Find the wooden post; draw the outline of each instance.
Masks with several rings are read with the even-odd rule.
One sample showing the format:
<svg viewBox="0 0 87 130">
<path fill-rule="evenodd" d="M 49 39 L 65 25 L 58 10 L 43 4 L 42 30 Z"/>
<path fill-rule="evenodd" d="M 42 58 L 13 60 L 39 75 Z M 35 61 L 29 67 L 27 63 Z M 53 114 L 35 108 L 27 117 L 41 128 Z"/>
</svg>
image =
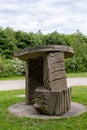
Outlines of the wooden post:
<svg viewBox="0 0 87 130">
<path fill-rule="evenodd" d="M 52 92 L 60 92 L 67 89 L 66 74 L 65 66 L 64 59 L 64 52 L 52 52 L 47 55 L 48 59 L 47 57 L 48 62 L 49 74 L 50 84 L 50 88 Z"/>
<path fill-rule="evenodd" d="M 29 60 L 27 60 L 26 63 L 26 105 L 29 105 Z"/>
</svg>

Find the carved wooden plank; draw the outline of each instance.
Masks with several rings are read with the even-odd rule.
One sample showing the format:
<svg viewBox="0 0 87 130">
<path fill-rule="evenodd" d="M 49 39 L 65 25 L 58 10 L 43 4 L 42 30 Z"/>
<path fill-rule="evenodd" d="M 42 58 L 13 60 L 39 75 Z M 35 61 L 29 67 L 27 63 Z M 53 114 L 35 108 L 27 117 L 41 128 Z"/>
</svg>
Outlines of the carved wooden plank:
<svg viewBox="0 0 87 130">
<path fill-rule="evenodd" d="M 43 59 L 43 86 L 48 89 L 50 89 L 50 85 L 49 72 L 48 64 L 47 55 L 45 55 Z"/>
<path fill-rule="evenodd" d="M 56 80 L 53 82 L 51 82 L 51 86 L 49 87 L 51 87 L 51 91 L 59 92 L 67 89 L 67 87 L 66 83 L 67 85 L 66 78 L 62 78 L 64 79 Z"/>
<path fill-rule="evenodd" d="M 44 88 L 38 88 L 36 89 L 35 90 L 35 102 L 34 107 L 41 113 L 51 115 L 61 115 L 68 111 L 70 108 L 70 103 L 68 106 L 67 101 L 68 99 L 69 101 L 71 97 L 69 95 L 67 98 L 67 93 L 72 90 L 69 88 L 67 88 L 67 90 L 60 92 L 52 92 Z"/>
<path fill-rule="evenodd" d="M 65 70 L 61 70 L 63 71 L 57 71 L 53 73 L 51 73 L 50 78 L 50 82 L 54 82 L 55 80 L 59 80 L 65 78 L 66 78 L 66 74 Z"/>
<path fill-rule="evenodd" d="M 51 65 L 52 64 L 59 62 L 64 62 L 64 52 L 52 52 L 48 54 L 48 61 Z"/>
<path fill-rule="evenodd" d="M 64 91 L 62 91 L 61 94 L 62 101 L 61 102 L 61 107 L 62 111 L 61 114 L 64 114 L 64 97 L 65 99 L 64 95 Z"/>
<path fill-rule="evenodd" d="M 25 90 L 26 96 L 26 105 L 28 105 L 30 100 L 29 97 L 29 63 L 27 59 L 26 64 L 26 92 Z"/>
<path fill-rule="evenodd" d="M 65 65 L 64 61 L 62 62 L 56 62 L 50 65 L 50 69 L 52 73 L 59 70 L 65 70 Z"/>
<path fill-rule="evenodd" d="M 67 88 L 66 75 L 65 69 L 64 58 L 64 53 L 62 52 L 55 52 L 48 54 L 47 59 L 47 60 L 49 71 L 48 70 L 49 75 L 48 73 L 49 77 L 49 86 L 52 91 L 60 92 L 61 91 L 66 89 Z M 61 63 L 63 68 L 62 70 L 61 65 Z"/>
</svg>

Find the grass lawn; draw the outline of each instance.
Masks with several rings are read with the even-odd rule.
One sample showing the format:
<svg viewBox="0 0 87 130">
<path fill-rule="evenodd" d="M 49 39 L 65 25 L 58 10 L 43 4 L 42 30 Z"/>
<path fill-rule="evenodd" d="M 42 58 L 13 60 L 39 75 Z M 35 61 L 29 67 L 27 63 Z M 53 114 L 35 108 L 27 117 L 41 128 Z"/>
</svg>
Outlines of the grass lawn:
<svg viewBox="0 0 87 130">
<path fill-rule="evenodd" d="M 0 80 L 16 80 L 25 79 L 25 77 L 23 76 L 11 76 L 9 77 L 0 77 Z"/>
<path fill-rule="evenodd" d="M 25 98 L 23 97 L 18 97 L 15 95 L 23 94 L 25 93 L 24 90 L 15 90 L 13 91 L 4 91 L 0 92 L 0 130 L 87 130 L 87 112 L 79 116 L 66 119 L 52 119 L 48 120 L 36 119 L 25 118 L 21 117 L 17 117 L 12 114 L 9 112 L 8 111 L 8 107 L 11 105 L 25 100 Z M 72 100 L 76 102 L 79 102 L 87 106 L 87 86 L 83 87 L 85 86 L 80 86 L 76 87 L 73 87 L 72 94 Z"/>
<path fill-rule="evenodd" d="M 87 77 L 87 72 L 83 72 L 85 73 L 67 73 L 67 77 L 69 78 L 82 77 Z M 22 79 L 25 79 L 25 76 L 12 76 L 10 77 L 0 77 L 0 80 L 15 80 L 20 79 L 18 80 Z"/>
<path fill-rule="evenodd" d="M 82 72 L 84 73 L 67 73 L 67 77 L 69 78 L 82 77 L 87 77 L 87 72 Z"/>
</svg>

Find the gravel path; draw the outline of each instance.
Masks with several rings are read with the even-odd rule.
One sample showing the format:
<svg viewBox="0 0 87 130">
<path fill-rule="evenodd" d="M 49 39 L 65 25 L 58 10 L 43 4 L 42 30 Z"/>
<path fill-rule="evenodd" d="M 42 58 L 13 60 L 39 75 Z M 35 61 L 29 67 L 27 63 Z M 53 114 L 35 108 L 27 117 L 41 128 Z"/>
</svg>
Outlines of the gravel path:
<svg viewBox="0 0 87 130">
<path fill-rule="evenodd" d="M 24 89 L 25 87 L 25 80 L 7 80 L 5 81 L 0 81 L 0 91 L 7 90 L 11 90 L 20 89 Z M 87 78 L 67 78 L 67 82 L 68 86 L 79 86 L 84 85 L 82 86 L 87 86 Z"/>
</svg>

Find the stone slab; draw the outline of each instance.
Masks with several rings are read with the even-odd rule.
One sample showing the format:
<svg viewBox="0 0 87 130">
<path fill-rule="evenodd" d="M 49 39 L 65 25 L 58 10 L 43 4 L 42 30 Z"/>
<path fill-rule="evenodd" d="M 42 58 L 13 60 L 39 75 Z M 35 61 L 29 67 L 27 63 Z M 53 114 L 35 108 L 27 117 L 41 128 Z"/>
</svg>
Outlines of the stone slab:
<svg viewBox="0 0 87 130">
<path fill-rule="evenodd" d="M 53 116 L 43 115 L 41 114 L 37 111 L 36 110 L 33 106 L 34 105 L 25 105 L 25 103 L 24 102 L 20 102 L 22 103 L 15 104 L 9 107 L 9 111 L 15 115 L 15 116 L 24 117 L 34 118 L 45 119 L 51 119 L 64 118 L 68 118 L 77 116 L 85 112 L 87 112 L 87 110 L 86 106 L 83 105 L 78 103 L 73 102 L 72 101 L 70 110 L 63 115 L 61 116 Z"/>
<path fill-rule="evenodd" d="M 72 57 L 74 52 L 73 53 L 73 49 L 69 46 L 57 45 L 42 45 L 44 46 L 33 47 L 24 49 L 20 51 L 14 52 L 14 56 L 22 60 L 26 60 L 25 61 L 30 58 L 34 58 L 44 56 L 42 55 L 46 55 L 46 53 L 51 52 L 64 52 L 64 57 L 67 58 Z"/>
</svg>

